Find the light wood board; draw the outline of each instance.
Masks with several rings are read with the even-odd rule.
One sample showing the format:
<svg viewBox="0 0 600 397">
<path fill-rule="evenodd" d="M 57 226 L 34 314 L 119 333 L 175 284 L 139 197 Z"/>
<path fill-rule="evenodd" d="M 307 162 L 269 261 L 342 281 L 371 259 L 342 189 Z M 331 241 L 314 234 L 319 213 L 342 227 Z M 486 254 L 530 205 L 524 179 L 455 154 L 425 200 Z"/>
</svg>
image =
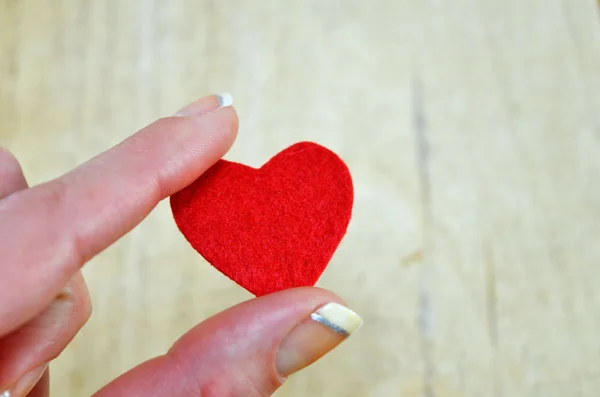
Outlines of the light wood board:
<svg viewBox="0 0 600 397">
<path fill-rule="evenodd" d="M 348 162 L 356 184 L 356 204 L 349 232 L 318 285 L 341 294 L 365 319 L 365 326 L 343 346 L 307 370 L 290 379 L 277 396 L 472 397 L 600 396 L 600 26 L 596 0 L 397 0 L 282 0 L 78 1 L 0 0 L 0 142 L 19 157 L 30 183 L 38 183 L 61 174 L 199 96 L 224 90 L 232 93 L 241 123 L 239 138 L 227 158 L 257 166 L 284 147 L 301 140 L 313 140 L 332 148 Z M 87 265 L 84 271 L 93 296 L 94 316 L 52 368 L 52 389 L 55 396 L 86 396 L 134 365 L 166 351 L 176 338 L 206 317 L 251 297 L 201 260 L 177 231 L 165 202 L 133 232 Z"/>
</svg>

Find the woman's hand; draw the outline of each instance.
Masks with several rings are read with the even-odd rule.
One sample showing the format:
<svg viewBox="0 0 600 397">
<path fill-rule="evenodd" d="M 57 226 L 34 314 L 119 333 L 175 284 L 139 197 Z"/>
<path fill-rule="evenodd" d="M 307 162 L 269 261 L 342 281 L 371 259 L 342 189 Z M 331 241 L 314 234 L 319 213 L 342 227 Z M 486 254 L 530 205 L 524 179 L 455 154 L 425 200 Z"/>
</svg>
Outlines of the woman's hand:
<svg viewBox="0 0 600 397">
<path fill-rule="evenodd" d="M 188 185 L 225 154 L 234 141 L 237 130 L 237 117 L 226 96 L 210 96 L 199 100 L 178 112 L 176 116 L 162 119 L 143 129 L 120 144 L 59 178 L 29 189 L 16 159 L 7 151 L 0 148 L 0 397 L 48 396 L 48 363 L 59 355 L 91 315 L 91 304 L 85 282 L 79 270 L 85 262 L 117 240 L 145 218 L 158 202 Z M 305 367 L 336 346 L 361 325 L 360 318 L 344 306 L 338 297 L 329 292 L 313 288 L 302 288 L 269 295 L 243 303 L 201 323 L 177 341 L 167 353 L 142 364 L 98 391 L 97 396 L 269 396 L 278 388 L 287 376 Z"/>
</svg>

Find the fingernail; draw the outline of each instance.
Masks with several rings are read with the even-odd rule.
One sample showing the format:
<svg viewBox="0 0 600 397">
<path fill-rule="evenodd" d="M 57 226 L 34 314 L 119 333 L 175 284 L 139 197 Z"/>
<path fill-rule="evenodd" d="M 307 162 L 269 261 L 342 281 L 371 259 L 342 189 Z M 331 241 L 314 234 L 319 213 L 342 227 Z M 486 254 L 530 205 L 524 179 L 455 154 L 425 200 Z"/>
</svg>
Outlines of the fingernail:
<svg viewBox="0 0 600 397">
<path fill-rule="evenodd" d="M 344 306 L 337 303 L 328 303 L 311 314 L 310 318 L 304 321 L 294 328 L 281 344 L 276 356 L 276 368 L 281 377 L 286 377 L 308 366 L 336 347 L 362 325 L 363 321 L 356 313 Z"/>
<path fill-rule="evenodd" d="M 224 107 L 231 106 L 233 101 L 232 96 L 228 93 L 221 93 L 219 94 L 211 95 L 197 100 L 186 106 L 175 113 L 174 117 L 180 117 L 201 116 Z"/>
<path fill-rule="evenodd" d="M 224 107 L 231 106 L 233 102 L 233 99 L 230 93 L 221 93 L 221 94 L 217 94 L 215 95 L 217 98 L 220 105 L 220 107 Z"/>
<path fill-rule="evenodd" d="M 25 375 L 14 385 L 12 389 L 3 393 L 1 397 L 25 397 L 34 387 L 38 382 L 46 370 L 49 364 L 43 364 Z"/>
</svg>

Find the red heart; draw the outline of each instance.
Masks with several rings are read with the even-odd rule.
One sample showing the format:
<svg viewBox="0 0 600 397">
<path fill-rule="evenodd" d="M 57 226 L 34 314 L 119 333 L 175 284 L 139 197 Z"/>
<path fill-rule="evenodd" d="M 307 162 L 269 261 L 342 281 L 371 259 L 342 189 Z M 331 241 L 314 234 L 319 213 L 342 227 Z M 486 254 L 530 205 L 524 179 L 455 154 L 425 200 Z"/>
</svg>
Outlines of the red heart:
<svg viewBox="0 0 600 397">
<path fill-rule="evenodd" d="M 171 197 L 171 207 L 178 227 L 190 244 L 212 265 L 241 286 L 257 296 L 293 287 L 314 285 L 324 270 L 345 234 L 351 216 L 353 201 L 353 188 L 350 173 L 343 161 L 333 152 L 314 143 L 302 142 L 285 149 L 258 169 L 232 162 L 221 160 L 189 186 Z"/>
</svg>

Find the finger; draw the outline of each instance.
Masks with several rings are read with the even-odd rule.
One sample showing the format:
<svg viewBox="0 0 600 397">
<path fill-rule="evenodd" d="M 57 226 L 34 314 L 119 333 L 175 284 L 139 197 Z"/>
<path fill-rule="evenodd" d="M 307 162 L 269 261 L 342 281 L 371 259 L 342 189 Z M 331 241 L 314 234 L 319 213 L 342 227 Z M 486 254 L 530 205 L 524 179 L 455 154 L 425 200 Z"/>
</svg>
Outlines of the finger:
<svg viewBox="0 0 600 397">
<path fill-rule="evenodd" d="M 357 315 L 345 307 L 338 297 L 329 292 L 314 288 L 301 288 L 272 294 L 243 303 L 203 322 L 180 339 L 167 354 L 144 363 L 116 380 L 97 393 L 94 397 L 137 396 L 151 397 L 156 396 L 188 397 L 205 396 L 234 396 L 257 397 L 269 396 L 281 385 L 285 378 L 310 364 L 334 348 L 359 327 L 362 321 Z"/>
<path fill-rule="evenodd" d="M 0 200 L 17 191 L 28 188 L 28 185 L 18 161 L 11 152 L 4 148 L 0 147 Z M 29 394 L 30 397 L 47 397 L 49 389 L 48 384 L 49 378 L 47 368 L 45 371 L 46 376 L 36 383 L 36 377 L 40 370 L 36 368 L 28 374 L 22 376 L 22 380 L 18 385 L 19 389 L 18 391 L 16 382 L 13 393 L 6 391 L 1 394 L 6 395 L 12 394 L 12 397 L 17 397 L 19 393 L 24 396 L 29 389 L 32 382 L 34 387 Z M 0 380 L 2 377 L 2 367 L 6 367 L 6 362 L 0 359 Z M 0 353 L 3 349 L 0 346 Z M 0 390 L 4 390 L 1 386 Z"/>
<path fill-rule="evenodd" d="M 49 397 L 49 391 L 50 381 L 49 368 L 44 373 L 42 377 L 39 381 L 29 393 L 26 397 Z"/>
<path fill-rule="evenodd" d="M 5 391 L 2 394 L 3 397 L 23 397 L 28 395 L 29 393 L 41 379 L 48 368 L 47 364 L 43 366 L 35 369 L 28 373 L 13 389 Z"/>
<path fill-rule="evenodd" d="M 11 152 L 0 146 L 0 200 L 19 190 L 26 189 L 28 186 L 20 165 L 18 161 Z"/>
<path fill-rule="evenodd" d="M 71 341 L 91 316 L 91 303 L 88 291 L 81 273 L 77 272 L 73 278 L 62 291 L 42 313 L 20 328 L 0 340 L 0 390 L 9 390 L 12 397 L 24 395 L 23 390 L 31 390 L 39 378 L 29 375 L 34 374 L 41 375 L 47 364 L 58 356 Z"/>
<path fill-rule="evenodd" d="M 51 182 L 16 193 L 0 202 L 0 250 L 2 254 L 0 288 L 0 337 L 36 315 L 60 290 L 74 273 L 88 260 L 131 229 L 147 215 L 159 201 L 185 187 L 219 159 L 231 146 L 237 132 L 237 117 L 232 107 L 225 107 L 200 116 L 173 117 L 162 119 L 147 127 L 114 148 L 98 156 L 66 175 Z"/>
<path fill-rule="evenodd" d="M 43 393 L 47 393 L 47 387 L 36 386 L 37 378 L 48 362 L 60 354 L 88 319 L 91 313 L 91 306 L 86 285 L 81 274 L 77 272 L 70 284 L 52 304 L 39 316 L 22 328 L 16 331 L 0 342 L 0 385 L 13 385 L 8 388 L 0 386 L 0 390 L 7 389 L 12 392 L 11 397 L 24 395 L 34 386 Z M 0 199 L 17 191 L 28 187 L 20 166 L 15 157 L 7 150 L 0 148 Z M 204 98 L 181 110 L 178 115 L 183 116 L 187 111 L 203 113 L 209 112 L 223 103 L 219 103 L 217 97 Z"/>
</svg>

